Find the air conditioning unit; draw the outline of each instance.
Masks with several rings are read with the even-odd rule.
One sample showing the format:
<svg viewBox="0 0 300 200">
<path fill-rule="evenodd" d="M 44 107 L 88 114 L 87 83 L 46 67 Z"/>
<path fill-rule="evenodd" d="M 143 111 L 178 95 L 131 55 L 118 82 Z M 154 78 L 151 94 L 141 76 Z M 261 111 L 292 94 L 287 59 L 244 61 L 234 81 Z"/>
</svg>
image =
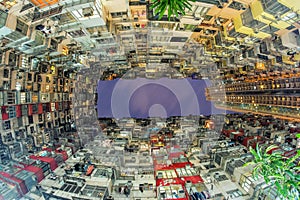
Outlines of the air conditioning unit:
<svg viewBox="0 0 300 200">
<path fill-rule="evenodd" d="M 184 24 L 180 23 L 179 26 L 179 30 L 184 30 L 185 29 Z"/>
<path fill-rule="evenodd" d="M 82 9 L 82 13 L 84 17 L 88 17 L 93 16 L 94 9 L 91 7 L 87 7 L 89 8 L 84 8 Z"/>
<path fill-rule="evenodd" d="M 128 17 L 125 13 L 122 17 L 123 21 L 127 21 L 128 19 Z"/>
</svg>

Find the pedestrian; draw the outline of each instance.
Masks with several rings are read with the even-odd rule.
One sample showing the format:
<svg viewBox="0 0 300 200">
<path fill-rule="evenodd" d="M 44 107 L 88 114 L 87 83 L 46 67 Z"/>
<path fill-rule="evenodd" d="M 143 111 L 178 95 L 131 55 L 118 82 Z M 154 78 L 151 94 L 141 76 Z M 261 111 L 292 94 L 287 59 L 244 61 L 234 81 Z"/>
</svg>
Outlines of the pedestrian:
<svg viewBox="0 0 300 200">
<path fill-rule="evenodd" d="M 126 196 L 127 198 L 129 196 L 130 192 L 128 186 L 126 185 L 124 189 L 124 193 Z"/>
<path fill-rule="evenodd" d="M 143 186 L 140 186 L 139 189 L 142 194 L 143 192 Z"/>
</svg>

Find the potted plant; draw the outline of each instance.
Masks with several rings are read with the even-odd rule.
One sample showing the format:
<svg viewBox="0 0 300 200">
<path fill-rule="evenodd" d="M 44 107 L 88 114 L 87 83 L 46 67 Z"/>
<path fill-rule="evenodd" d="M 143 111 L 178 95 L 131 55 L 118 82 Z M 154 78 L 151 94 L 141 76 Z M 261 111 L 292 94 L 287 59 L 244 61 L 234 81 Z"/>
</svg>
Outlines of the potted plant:
<svg viewBox="0 0 300 200">
<path fill-rule="evenodd" d="M 299 160 L 300 156 L 300 151 L 298 148 L 296 155 L 292 156 L 293 157 L 288 158 L 282 155 L 282 153 L 277 151 L 269 153 L 274 149 L 279 147 L 275 145 L 272 145 L 265 149 L 257 145 L 255 150 L 250 147 L 250 151 L 254 158 L 254 160 L 246 164 L 246 165 L 250 164 L 254 164 L 253 172 L 253 176 L 257 179 L 260 174 L 264 179 L 267 184 L 271 184 L 276 186 L 278 196 L 282 199 L 286 199 L 291 200 L 299 199 L 300 193 L 300 164 Z M 297 134 L 297 138 L 300 138 L 300 134 Z"/>
<path fill-rule="evenodd" d="M 170 21 L 171 16 L 176 15 L 174 16 L 179 17 L 179 14 L 184 15 L 185 15 L 185 9 L 191 10 L 192 5 L 191 5 L 189 1 L 195 2 L 195 0 L 153 0 L 150 9 L 154 9 L 155 11 L 155 15 L 159 15 L 158 17 L 159 21 L 163 16 L 166 11 L 167 11 L 168 20 Z"/>
</svg>

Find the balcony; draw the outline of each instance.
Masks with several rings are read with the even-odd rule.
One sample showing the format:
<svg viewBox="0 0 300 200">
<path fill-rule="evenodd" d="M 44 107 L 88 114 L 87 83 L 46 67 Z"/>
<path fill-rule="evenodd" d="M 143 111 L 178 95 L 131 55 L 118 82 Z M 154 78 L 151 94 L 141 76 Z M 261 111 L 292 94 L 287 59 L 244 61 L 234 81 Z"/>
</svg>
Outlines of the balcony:
<svg viewBox="0 0 300 200">
<path fill-rule="evenodd" d="M 283 5 L 277 2 L 277 0 L 265 0 L 261 1 L 257 0 L 254 0 L 250 5 L 252 14 L 254 19 L 258 20 L 267 24 L 271 24 L 272 22 L 272 26 L 273 26 L 280 29 L 284 29 L 291 25 L 289 25 L 289 24 L 281 20 L 280 21 L 280 16 L 289 11 L 286 6 Z M 274 4 L 271 3 L 275 2 L 274 3 Z M 271 4 L 273 5 L 268 5 Z"/>
<path fill-rule="evenodd" d="M 238 32 L 249 35 L 252 35 L 259 38 L 265 38 L 270 36 L 269 34 L 262 32 L 258 29 L 260 29 L 265 26 L 266 26 L 266 24 L 257 20 L 255 20 L 252 14 L 250 9 L 248 9 L 242 14 L 234 18 L 233 21 L 235 27 L 235 31 Z"/>
<path fill-rule="evenodd" d="M 26 37 L 26 35 L 22 33 L 17 31 L 14 31 L 12 32 L 6 36 L 6 37 L 12 41 L 12 42 L 15 41 L 22 39 L 25 37 Z"/>
<path fill-rule="evenodd" d="M 296 48 L 300 47 L 300 37 L 299 30 L 295 30 L 297 31 L 290 32 L 281 36 L 282 44 L 284 46 L 290 48 Z"/>
<path fill-rule="evenodd" d="M 238 83 L 230 84 L 226 85 L 226 92 L 234 93 L 251 92 L 257 92 L 261 91 L 266 92 L 278 92 L 283 90 L 281 89 L 290 90 L 300 90 L 300 79 L 299 77 L 295 77 L 282 79 L 278 79 L 272 80 L 269 76 L 269 80 L 265 80 L 261 81 L 262 78 L 256 78 L 257 82 L 243 83 Z"/>
<path fill-rule="evenodd" d="M 279 15 L 281 15 L 286 13 L 291 10 L 290 9 L 276 0 L 261 0 L 262 5 L 265 12 L 270 14 L 274 16 Z"/>
<path fill-rule="evenodd" d="M 240 103 L 232 103 L 234 102 L 220 103 L 221 102 L 215 103 L 215 107 L 238 112 L 242 112 L 247 113 L 251 112 L 251 113 L 263 115 L 268 115 L 266 116 L 272 115 L 277 118 L 287 120 L 295 121 L 299 122 L 300 121 L 300 117 L 298 108 L 287 106 L 277 105 L 273 103 L 275 102 L 270 101 L 267 105 Z"/>
</svg>

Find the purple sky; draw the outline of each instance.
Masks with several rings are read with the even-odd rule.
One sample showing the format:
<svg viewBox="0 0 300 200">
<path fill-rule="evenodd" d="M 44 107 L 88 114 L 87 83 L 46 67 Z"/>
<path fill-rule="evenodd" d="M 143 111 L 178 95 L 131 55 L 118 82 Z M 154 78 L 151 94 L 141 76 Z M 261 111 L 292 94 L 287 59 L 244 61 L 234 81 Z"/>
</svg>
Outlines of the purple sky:
<svg viewBox="0 0 300 200">
<path fill-rule="evenodd" d="M 205 115 L 226 113 L 222 110 L 216 109 L 212 103 L 206 100 L 205 93 L 205 88 L 211 83 L 207 80 L 194 80 L 189 78 L 185 79 L 168 79 L 170 78 L 152 79 L 138 78 L 136 79 L 117 79 L 109 81 L 99 81 L 97 90 L 98 92 L 98 102 L 97 100 L 98 117 L 120 118 L 127 117 L 139 118 L 156 117 L 182 116 L 193 115 Z"/>
</svg>

